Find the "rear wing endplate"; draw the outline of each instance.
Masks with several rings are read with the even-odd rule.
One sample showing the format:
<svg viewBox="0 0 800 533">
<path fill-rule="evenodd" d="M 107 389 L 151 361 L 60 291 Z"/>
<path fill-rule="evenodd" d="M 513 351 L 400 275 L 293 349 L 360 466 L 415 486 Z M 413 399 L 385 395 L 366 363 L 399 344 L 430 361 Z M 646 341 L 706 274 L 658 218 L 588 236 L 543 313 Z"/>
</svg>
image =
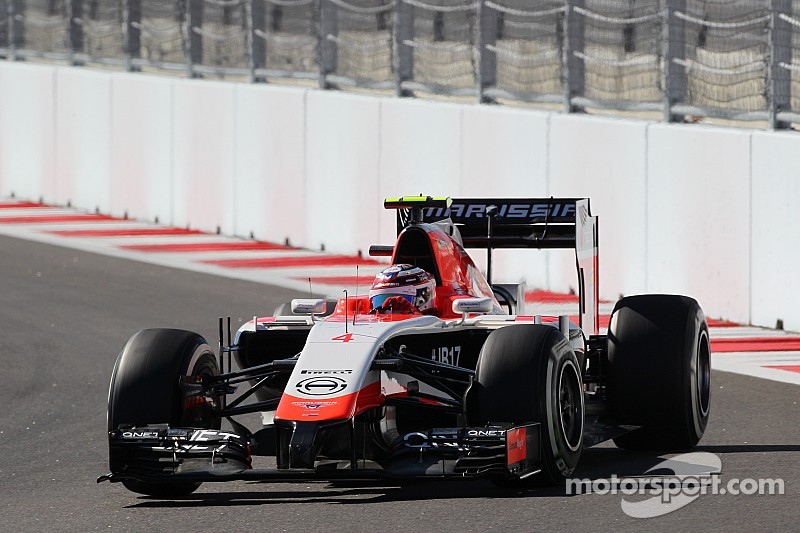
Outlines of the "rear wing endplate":
<svg viewBox="0 0 800 533">
<path fill-rule="evenodd" d="M 580 326 L 591 335 L 598 335 L 600 331 L 599 324 L 599 278 L 598 217 L 590 215 L 589 199 L 583 199 L 576 202 L 576 219 L 575 223 L 576 233 L 575 243 L 576 257 L 576 265 L 578 277 L 580 313 Z"/>
</svg>

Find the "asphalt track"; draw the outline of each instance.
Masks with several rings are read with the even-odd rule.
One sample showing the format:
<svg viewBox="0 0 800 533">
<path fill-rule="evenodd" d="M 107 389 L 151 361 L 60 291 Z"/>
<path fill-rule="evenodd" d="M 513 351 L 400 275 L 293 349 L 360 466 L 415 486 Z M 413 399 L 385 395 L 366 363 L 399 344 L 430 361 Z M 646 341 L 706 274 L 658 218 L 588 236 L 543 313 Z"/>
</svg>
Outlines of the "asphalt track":
<svg viewBox="0 0 800 533">
<path fill-rule="evenodd" d="M 711 422 L 698 450 L 717 454 L 722 459 L 722 478 L 783 478 L 785 495 L 706 495 L 670 514 L 650 519 L 631 519 L 619 508 L 623 495 L 565 495 L 563 489 L 499 490 L 485 482 L 431 482 L 402 487 L 384 483 L 253 483 L 207 484 L 188 498 L 164 501 L 137 496 L 118 485 L 95 483 L 96 476 L 106 473 L 105 411 L 109 376 L 118 351 L 132 332 L 145 327 L 175 327 L 196 330 L 214 342 L 217 316 L 231 314 L 235 325 L 257 314 L 269 314 L 276 305 L 293 297 L 290 291 L 249 282 L 194 273 L 0 236 L 0 360 L 4 377 L 0 391 L 0 525 L 3 531 L 175 530 L 361 531 L 408 530 L 683 530 L 728 531 L 758 529 L 786 531 L 798 530 L 800 477 L 800 386 L 714 371 Z M 608 445 L 585 451 L 577 477 L 592 479 L 640 475 L 664 458 L 656 454 L 624 452 Z"/>
</svg>

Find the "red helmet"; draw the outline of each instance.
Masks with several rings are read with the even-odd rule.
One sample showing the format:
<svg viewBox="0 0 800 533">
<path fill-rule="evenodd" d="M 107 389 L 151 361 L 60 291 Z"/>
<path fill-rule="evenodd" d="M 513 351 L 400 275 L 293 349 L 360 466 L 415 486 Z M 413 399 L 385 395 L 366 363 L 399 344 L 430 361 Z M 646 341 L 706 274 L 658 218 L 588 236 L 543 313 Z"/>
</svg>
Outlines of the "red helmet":
<svg viewBox="0 0 800 533">
<path fill-rule="evenodd" d="M 371 309 L 381 308 L 387 300 L 393 297 L 401 297 L 406 300 L 420 311 L 432 310 L 434 306 L 436 282 L 433 276 L 421 268 L 406 264 L 399 264 L 388 267 L 378 274 L 369 293 L 370 305 Z"/>
</svg>

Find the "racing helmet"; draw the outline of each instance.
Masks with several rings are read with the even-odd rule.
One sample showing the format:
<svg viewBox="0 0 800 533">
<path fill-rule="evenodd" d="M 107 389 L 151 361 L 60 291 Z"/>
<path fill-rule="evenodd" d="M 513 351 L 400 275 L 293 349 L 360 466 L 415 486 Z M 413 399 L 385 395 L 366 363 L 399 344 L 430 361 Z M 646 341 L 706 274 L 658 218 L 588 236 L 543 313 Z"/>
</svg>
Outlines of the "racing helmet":
<svg viewBox="0 0 800 533">
<path fill-rule="evenodd" d="M 433 276 L 421 268 L 407 264 L 398 264 L 387 267 L 377 275 L 369 293 L 370 309 L 374 310 L 382 307 L 387 300 L 394 297 L 402 297 L 421 312 L 433 310 L 434 306 L 436 282 Z"/>
</svg>

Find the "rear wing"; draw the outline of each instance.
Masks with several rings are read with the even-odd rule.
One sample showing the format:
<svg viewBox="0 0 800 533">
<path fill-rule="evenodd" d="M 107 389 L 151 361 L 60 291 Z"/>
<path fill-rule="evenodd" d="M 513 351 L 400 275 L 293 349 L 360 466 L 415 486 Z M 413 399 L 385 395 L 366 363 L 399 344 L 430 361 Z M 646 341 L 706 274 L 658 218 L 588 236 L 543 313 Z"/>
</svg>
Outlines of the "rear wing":
<svg viewBox="0 0 800 533">
<path fill-rule="evenodd" d="M 581 327 L 590 334 L 599 334 L 598 245 L 598 218 L 591 215 L 589 198 L 439 198 L 419 196 L 387 198 L 383 205 L 388 209 L 397 209 L 397 234 L 412 223 L 449 221 L 458 229 L 465 248 L 485 248 L 488 253 L 487 278 L 491 284 L 491 250 L 499 248 L 575 249 L 579 294 Z"/>
<path fill-rule="evenodd" d="M 449 207 L 433 206 L 423 209 L 424 222 L 435 222 L 450 219 L 459 230 L 465 248 L 575 248 L 575 240 L 576 204 L 579 199 L 570 198 L 558 199 L 453 199 Z M 398 213 L 398 233 L 409 223 L 402 208 Z"/>
</svg>

